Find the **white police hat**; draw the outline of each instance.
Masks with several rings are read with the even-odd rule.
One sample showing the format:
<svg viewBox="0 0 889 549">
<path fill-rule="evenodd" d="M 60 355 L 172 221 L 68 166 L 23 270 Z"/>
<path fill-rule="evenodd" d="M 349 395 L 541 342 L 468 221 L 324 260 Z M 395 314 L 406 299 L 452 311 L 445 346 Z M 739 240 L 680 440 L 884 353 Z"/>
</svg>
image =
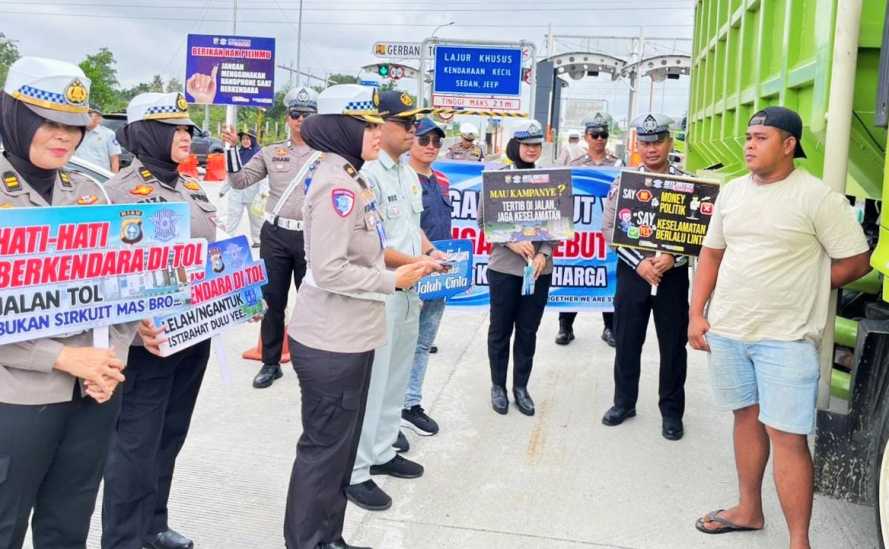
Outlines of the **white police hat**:
<svg viewBox="0 0 889 549">
<path fill-rule="evenodd" d="M 585 119 L 583 122 L 586 134 L 593 131 L 601 131 L 608 132 L 612 123 L 612 118 L 609 114 L 602 112 L 598 112 L 590 118 Z"/>
<path fill-rule="evenodd" d="M 151 120 L 177 126 L 197 126 L 189 117 L 188 104 L 184 96 L 179 92 L 165 93 L 148 92 L 137 95 L 130 102 L 127 107 L 127 124 L 143 120 Z"/>
<path fill-rule="evenodd" d="M 284 106 L 288 109 L 302 110 L 316 112 L 318 108 L 318 93 L 313 89 L 306 87 L 294 88 L 288 91 L 283 100 Z"/>
<path fill-rule="evenodd" d="M 318 114 L 327 114 L 344 115 L 358 118 L 370 123 L 379 124 L 383 123 L 379 109 L 380 100 L 379 93 L 376 88 L 352 84 L 342 84 L 329 87 L 320 93 L 317 100 L 318 106 Z"/>
<path fill-rule="evenodd" d="M 671 118 L 665 115 L 657 113 L 644 113 L 635 119 L 632 124 L 636 129 L 637 137 L 640 141 L 649 142 L 655 142 L 669 136 L 670 130 L 670 125 L 674 122 Z"/>
<path fill-rule="evenodd" d="M 459 127 L 459 131 L 462 136 L 468 139 L 473 140 L 478 136 L 479 132 L 478 128 L 474 124 L 470 123 L 462 123 Z"/>
<path fill-rule="evenodd" d="M 90 123 L 89 110 L 89 99 L 90 81 L 79 67 L 70 63 L 51 59 L 35 57 L 23 57 L 10 66 L 4 88 L 4 92 L 23 103 L 31 110 L 40 116 L 54 122 L 72 126 L 86 126 Z"/>
<path fill-rule="evenodd" d="M 580 132 L 576 130 L 568 130 L 567 135 L 568 139 L 580 139 Z"/>
<path fill-rule="evenodd" d="M 535 120 L 528 120 L 530 121 L 523 122 L 515 132 L 514 131 L 513 137 L 521 143 L 530 144 L 541 144 L 544 140 L 543 130 L 539 122 Z"/>
</svg>

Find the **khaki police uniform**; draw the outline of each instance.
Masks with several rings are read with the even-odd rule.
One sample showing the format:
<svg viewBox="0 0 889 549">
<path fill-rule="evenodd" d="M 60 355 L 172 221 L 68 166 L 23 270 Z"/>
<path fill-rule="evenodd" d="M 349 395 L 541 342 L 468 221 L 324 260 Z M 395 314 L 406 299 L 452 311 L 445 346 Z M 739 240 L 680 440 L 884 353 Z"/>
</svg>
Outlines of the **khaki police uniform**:
<svg viewBox="0 0 889 549">
<path fill-rule="evenodd" d="M 348 486 L 360 436 L 375 349 L 385 342 L 385 295 L 395 292 L 395 274 L 385 270 L 382 221 L 373 191 L 352 165 L 341 156 L 330 152 L 322 154 L 312 175 L 306 198 L 304 213 L 307 273 L 298 291 L 293 315 L 288 330 L 293 366 L 300 381 L 303 431 L 299 439 L 288 492 L 284 530 L 286 546 L 290 549 L 312 548 L 341 539 L 347 499 L 343 490 Z M 378 117 L 378 97 L 373 89 L 355 85 L 340 85 L 329 88 L 320 94 L 318 107 L 321 114 L 346 114 L 375 123 L 383 122 Z"/>
<path fill-rule="evenodd" d="M 168 530 L 167 506 L 176 458 L 184 443 L 210 353 L 209 340 L 162 358 L 147 352 L 138 337 L 129 351 L 129 361 L 121 411 L 105 470 L 102 516 L 102 548 L 107 549 L 140 549 L 152 536 Z M 161 181 L 137 158 L 105 184 L 112 201 L 134 203 L 183 202 L 190 206 L 191 238 L 202 238 L 210 242 L 216 241 L 217 211 L 198 180 L 180 175 L 174 185 Z M 135 97 L 127 108 L 128 124 L 148 119 L 174 125 L 194 125 L 187 117 L 187 105 L 180 94 L 147 93 Z M 151 112 L 169 114 L 169 118 L 151 118 Z"/>
<path fill-rule="evenodd" d="M 93 347 L 93 330 L 10 344 L 0 346 L 0 547 L 22 547 L 33 509 L 32 534 L 34 547 L 84 547 L 108 446 L 120 403 L 121 387 L 107 403 L 99 404 L 83 392 L 81 383 L 71 375 L 52 368 L 64 347 Z M 83 97 L 81 108 L 67 97 L 74 91 L 88 92 L 90 82 L 78 67 L 58 61 L 25 57 L 13 64 L 10 68 L 4 91 L 49 120 L 85 127 L 87 123 L 87 96 Z M 99 183 L 79 174 L 59 171 L 49 204 L 4 157 L 0 154 L 0 217 L 4 208 L 28 208 L 58 206 L 87 206 L 109 203 L 107 196 Z M 117 357 L 124 362 L 136 328 L 136 323 L 109 326 L 109 342 Z"/>
<path fill-rule="evenodd" d="M 289 140 L 265 147 L 242 167 L 237 153 L 233 148 L 228 151 L 228 181 L 234 189 L 244 189 L 268 177 L 269 194 L 264 215 L 265 221 L 260 232 L 260 256 L 265 262 L 269 282 L 261 289 L 268 308 L 261 323 L 262 357 L 263 368 L 258 376 L 268 377 L 266 382 L 271 382 L 279 373 L 285 327 L 285 312 L 291 281 L 299 289 L 306 272 L 303 227 L 303 207 L 305 199 L 305 186 L 302 181 L 293 181 L 314 152 L 307 145 Z M 284 100 L 287 109 L 310 113 L 317 112 L 317 94 L 312 89 L 302 88 L 288 93 Z M 262 375 L 270 367 L 274 367 L 274 372 Z"/>
<path fill-rule="evenodd" d="M 573 167 L 622 167 L 623 163 L 621 159 L 607 152 L 602 160 L 595 160 L 587 153 L 564 164 Z M 574 339 L 573 325 L 578 312 L 560 312 L 559 317 L 560 330 L 556 339 L 556 343 L 564 345 Z M 584 121 L 585 134 L 594 131 L 608 132 L 611 124 L 611 117 L 605 113 L 597 113 L 594 117 Z M 607 342 L 613 342 L 614 317 L 613 312 L 602 312 L 604 328 L 602 338 Z"/>
<path fill-rule="evenodd" d="M 476 161 L 482 161 L 484 156 L 481 148 L 474 141 L 471 146 L 467 148 L 463 146 L 462 142 L 458 142 L 447 149 L 445 157 L 447 159 L 453 160 Z"/>
<path fill-rule="evenodd" d="M 655 295 L 651 295 L 651 285 L 636 273 L 636 269 L 643 260 L 654 256 L 654 252 L 617 246 L 618 261 L 616 294 L 614 299 L 616 352 L 614 370 L 615 385 L 614 406 L 626 410 L 634 409 L 638 398 L 641 354 L 649 319 L 653 312 L 660 352 L 659 407 L 664 420 L 676 422 L 681 421 L 685 405 L 684 386 L 687 368 L 688 293 L 689 289 L 688 258 L 684 256 L 674 256 L 674 267 L 665 273 Z M 669 134 L 669 117 L 657 114 L 644 114 L 634 121 L 639 140 L 654 140 Z M 603 232 L 610 245 L 615 225 L 618 186 L 620 182 L 620 176 L 613 183 L 605 204 L 603 215 Z M 676 165 L 668 164 L 667 173 L 674 175 L 688 175 Z M 639 171 L 650 171 L 641 165 Z"/>
</svg>

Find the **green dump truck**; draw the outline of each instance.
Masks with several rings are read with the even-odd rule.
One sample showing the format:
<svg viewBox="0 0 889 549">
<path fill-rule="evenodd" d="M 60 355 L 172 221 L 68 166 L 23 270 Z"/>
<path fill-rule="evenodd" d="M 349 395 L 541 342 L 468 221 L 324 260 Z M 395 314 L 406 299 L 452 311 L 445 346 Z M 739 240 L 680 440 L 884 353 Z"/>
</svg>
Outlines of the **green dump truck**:
<svg viewBox="0 0 889 549">
<path fill-rule="evenodd" d="M 886 0 L 700 0 L 696 1 L 687 143 L 687 167 L 693 172 L 726 181 L 745 172 L 743 149 L 746 124 L 753 113 L 768 105 L 785 105 L 801 113 L 805 126 L 803 140 L 808 156 L 800 165 L 850 197 L 874 249 L 872 274 L 839 292 L 835 321 L 826 332 L 822 353 L 824 361 L 815 446 L 817 492 L 873 506 L 882 540 L 889 544 L 889 302 L 889 286 L 883 276 L 889 272 L 889 220 L 879 215 L 889 188 L 889 166 L 886 155 L 889 114 L 889 26 Z"/>
</svg>

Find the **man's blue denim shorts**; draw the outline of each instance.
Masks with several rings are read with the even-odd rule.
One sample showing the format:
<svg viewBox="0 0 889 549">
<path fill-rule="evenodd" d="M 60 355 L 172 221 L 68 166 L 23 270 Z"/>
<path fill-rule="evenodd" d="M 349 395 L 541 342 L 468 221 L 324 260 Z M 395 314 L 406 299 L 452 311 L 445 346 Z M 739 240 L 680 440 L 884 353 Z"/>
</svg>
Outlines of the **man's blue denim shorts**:
<svg viewBox="0 0 889 549">
<path fill-rule="evenodd" d="M 712 385 L 717 402 L 726 409 L 737 410 L 759 403 L 759 419 L 763 424 L 781 431 L 797 434 L 811 434 L 815 429 L 816 405 L 820 372 L 819 355 L 815 344 L 808 340 L 787 341 L 765 340 L 747 342 L 722 336 L 709 332 L 706 337 L 710 347 L 709 360 Z"/>
</svg>

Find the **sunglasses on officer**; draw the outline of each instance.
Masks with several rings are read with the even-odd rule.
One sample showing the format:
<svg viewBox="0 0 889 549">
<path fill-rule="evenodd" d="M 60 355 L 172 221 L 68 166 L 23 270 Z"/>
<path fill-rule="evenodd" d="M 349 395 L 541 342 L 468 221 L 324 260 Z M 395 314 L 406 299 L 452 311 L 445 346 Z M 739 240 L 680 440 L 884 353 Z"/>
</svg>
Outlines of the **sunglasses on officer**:
<svg viewBox="0 0 889 549">
<path fill-rule="evenodd" d="M 306 118 L 312 114 L 311 112 L 302 111 L 296 110 L 292 110 L 288 112 L 289 118 L 293 120 L 298 120 L 301 118 Z"/>
<path fill-rule="evenodd" d="M 415 127 L 416 121 L 414 117 L 403 118 L 395 117 L 390 117 L 385 119 L 386 122 L 391 122 L 399 125 L 407 131 L 412 131 Z"/>
<path fill-rule="evenodd" d="M 589 135 L 591 139 L 602 139 L 607 140 L 609 136 L 610 135 L 606 132 L 588 132 L 588 136 Z"/>
<path fill-rule="evenodd" d="M 417 141 L 419 145 L 424 147 L 432 144 L 433 147 L 438 148 L 442 148 L 442 140 L 440 136 L 436 135 L 425 134 L 417 137 Z"/>
</svg>

